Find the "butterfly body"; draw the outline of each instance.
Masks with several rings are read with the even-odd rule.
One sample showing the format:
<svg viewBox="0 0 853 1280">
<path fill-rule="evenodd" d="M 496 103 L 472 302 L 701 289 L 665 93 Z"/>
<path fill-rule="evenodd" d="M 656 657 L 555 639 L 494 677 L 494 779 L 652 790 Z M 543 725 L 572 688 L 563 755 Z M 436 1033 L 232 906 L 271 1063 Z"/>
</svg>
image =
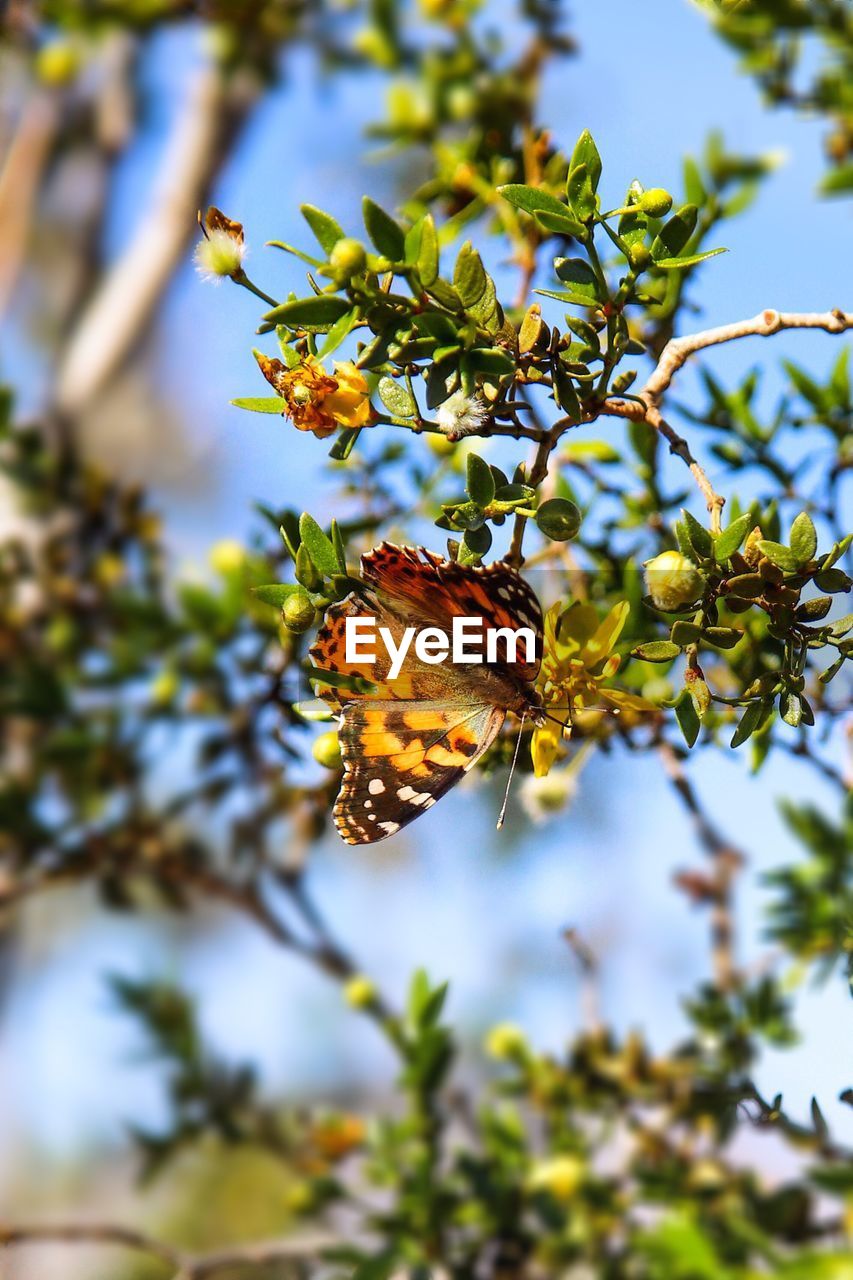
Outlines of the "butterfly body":
<svg viewBox="0 0 853 1280">
<path fill-rule="evenodd" d="M 537 597 L 518 574 L 501 563 L 479 568 L 446 561 L 425 550 L 384 543 L 361 558 L 363 590 L 330 607 L 310 654 L 317 668 L 365 678 L 375 686 L 376 693 L 366 694 L 335 688 L 324 693 L 339 714 L 344 779 L 332 814 L 338 831 L 348 844 L 372 843 L 393 834 L 431 807 L 474 765 L 498 735 L 508 712 L 538 720 L 542 712 L 534 688 L 541 654 L 542 616 Z M 409 647 L 398 673 L 391 678 L 391 656 L 378 645 L 373 660 L 347 661 L 347 619 L 373 620 L 399 647 L 407 628 L 451 631 L 454 619 L 482 619 L 483 628 L 526 628 L 536 639 L 535 653 L 504 650 L 492 661 L 426 663 Z"/>
</svg>

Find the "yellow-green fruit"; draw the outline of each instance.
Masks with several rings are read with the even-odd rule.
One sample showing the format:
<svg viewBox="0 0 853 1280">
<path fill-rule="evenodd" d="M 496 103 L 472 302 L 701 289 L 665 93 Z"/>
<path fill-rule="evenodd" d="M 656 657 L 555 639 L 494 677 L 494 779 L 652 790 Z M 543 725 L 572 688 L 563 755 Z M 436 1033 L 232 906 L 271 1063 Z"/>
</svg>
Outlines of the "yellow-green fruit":
<svg viewBox="0 0 853 1280">
<path fill-rule="evenodd" d="M 645 576 L 647 591 L 656 607 L 665 610 L 674 610 L 691 603 L 698 597 L 702 589 L 703 581 L 694 563 L 680 552 L 672 550 L 664 552 L 645 563 Z"/>
<path fill-rule="evenodd" d="M 485 1040 L 485 1048 L 489 1056 L 501 1061 L 517 1057 L 525 1052 L 527 1045 L 526 1037 L 521 1029 L 514 1024 L 505 1022 L 495 1025 L 488 1033 Z"/>
<path fill-rule="evenodd" d="M 537 1163 L 531 1168 L 527 1181 L 527 1188 L 533 1192 L 544 1191 L 550 1194 L 556 1199 L 564 1203 L 572 1199 L 584 1178 L 585 1172 L 585 1163 L 579 1157 L 568 1155 L 560 1155 Z"/>
<path fill-rule="evenodd" d="M 345 237 L 338 240 L 331 251 L 329 262 L 336 275 L 344 279 L 348 279 L 361 273 L 366 268 L 366 254 L 364 246 L 355 238 Z"/>
<path fill-rule="evenodd" d="M 70 83 L 80 71 L 81 60 L 79 50 L 66 40 L 58 40 L 44 46 L 36 55 L 35 66 L 36 74 L 43 84 L 56 88 L 62 87 Z"/>
<path fill-rule="evenodd" d="M 670 211 L 673 201 L 671 194 L 663 188 L 653 188 L 644 192 L 639 201 L 641 210 L 653 217 L 663 217 Z"/>
<path fill-rule="evenodd" d="M 323 733 L 315 741 L 312 748 L 312 753 L 315 760 L 326 768 L 337 769 L 341 767 L 342 760 L 338 735 L 336 731 L 332 730 Z"/>
<path fill-rule="evenodd" d="M 315 616 L 315 608 L 307 593 L 303 591 L 297 591 L 290 595 L 285 602 L 282 612 L 286 627 L 293 632 L 302 633 L 306 631 L 313 625 Z"/>
<path fill-rule="evenodd" d="M 344 984 L 343 991 L 344 998 L 347 1004 L 354 1008 L 363 1009 L 373 1004 L 377 996 L 377 989 L 371 979 L 364 975 L 358 974 L 351 978 Z"/>
<path fill-rule="evenodd" d="M 642 271 L 649 265 L 652 260 L 650 251 L 647 246 L 641 243 L 630 246 L 628 255 L 630 264 L 635 271 Z"/>
<path fill-rule="evenodd" d="M 454 453 L 456 446 L 455 442 L 449 439 L 443 434 L 436 432 L 431 432 L 426 437 L 428 447 L 433 453 L 439 457 L 446 457 Z"/>
</svg>

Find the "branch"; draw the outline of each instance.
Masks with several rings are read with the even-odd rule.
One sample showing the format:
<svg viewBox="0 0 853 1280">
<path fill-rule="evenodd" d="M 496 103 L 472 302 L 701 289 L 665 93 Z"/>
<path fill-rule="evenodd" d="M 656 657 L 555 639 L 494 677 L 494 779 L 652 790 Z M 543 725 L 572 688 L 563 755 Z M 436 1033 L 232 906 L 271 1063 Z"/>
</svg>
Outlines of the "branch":
<svg viewBox="0 0 853 1280">
<path fill-rule="evenodd" d="M 50 158 L 62 118 L 61 100 L 58 94 L 40 90 L 27 104 L 0 173 L 0 242 L 4 246 L 0 258 L 0 316 L 4 312 L 10 301 L 24 261 L 42 178 Z"/>
<path fill-rule="evenodd" d="M 63 1243 L 113 1246 L 146 1255 L 161 1262 L 172 1271 L 177 1280 L 204 1280 L 219 1273 L 241 1267 L 259 1268 L 278 1262 L 316 1257 L 341 1242 L 327 1235 L 307 1236 L 230 1248 L 204 1254 L 190 1254 L 144 1233 L 118 1225 L 94 1223 L 90 1224 L 42 1224 L 0 1225 L 0 1249 L 39 1244 Z"/>
<path fill-rule="evenodd" d="M 737 979 L 734 955 L 734 927 L 732 893 L 734 877 L 745 861 L 744 854 L 719 832 L 705 812 L 685 771 L 676 749 L 668 742 L 660 741 L 658 749 L 666 774 L 692 820 L 699 842 L 713 861 L 713 875 L 710 880 L 700 882 L 697 889 L 696 879 L 688 874 L 681 876 L 681 885 L 700 900 L 704 897 L 712 906 L 712 937 L 715 983 L 721 991 L 731 990 Z"/>
<path fill-rule="evenodd" d="M 230 145 L 256 98 L 257 88 L 244 81 L 236 90 L 218 65 L 207 65 L 196 77 L 189 89 L 183 109 L 162 162 L 160 188 L 143 212 L 135 234 L 96 292 L 70 338 L 57 379 L 56 399 L 59 410 L 74 414 L 90 403 L 140 341 L 196 227 L 196 214 Z"/>
<path fill-rule="evenodd" d="M 784 313 L 767 308 L 754 317 L 674 339 L 667 343 L 653 372 L 637 397 L 630 400 L 606 399 L 600 413 L 647 423 L 669 442 L 670 452 L 682 459 L 688 467 L 705 499 L 714 532 L 720 530 L 720 516 L 726 499 L 716 492 L 705 471 L 692 454 L 687 441 L 661 416 L 659 406 L 675 375 L 693 354 L 710 347 L 749 336 L 767 337 L 787 329 L 818 329 L 837 335 L 853 328 L 853 314 L 836 309 L 821 313 Z"/>
</svg>

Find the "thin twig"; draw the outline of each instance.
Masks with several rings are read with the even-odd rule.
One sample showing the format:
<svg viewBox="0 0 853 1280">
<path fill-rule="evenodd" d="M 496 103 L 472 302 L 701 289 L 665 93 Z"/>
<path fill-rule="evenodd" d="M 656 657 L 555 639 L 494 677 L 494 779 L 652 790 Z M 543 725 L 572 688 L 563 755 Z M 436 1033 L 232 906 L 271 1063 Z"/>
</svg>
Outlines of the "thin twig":
<svg viewBox="0 0 853 1280">
<path fill-rule="evenodd" d="M 712 954 L 716 986 L 723 991 L 731 990 L 737 981 L 734 952 L 734 927 L 732 893 L 734 877 L 745 861 L 745 855 L 719 831 L 705 812 L 687 775 L 677 752 L 669 742 L 663 740 L 657 746 L 666 774 L 692 820 L 699 841 L 712 860 L 713 875 L 708 883 L 707 895 L 712 911 Z"/>
</svg>

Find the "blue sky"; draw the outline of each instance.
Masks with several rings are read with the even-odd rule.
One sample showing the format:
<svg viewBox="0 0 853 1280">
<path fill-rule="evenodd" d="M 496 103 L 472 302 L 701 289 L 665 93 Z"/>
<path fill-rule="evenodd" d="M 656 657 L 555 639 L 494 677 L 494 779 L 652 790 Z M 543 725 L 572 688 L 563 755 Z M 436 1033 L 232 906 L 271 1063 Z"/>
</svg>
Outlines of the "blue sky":
<svg viewBox="0 0 853 1280">
<path fill-rule="evenodd" d="M 684 1030 L 677 995 L 707 971 L 707 919 L 688 912 L 670 885 L 673 869 L 702 862 L 687 823 L 651 758 L 627 761 L 618 755 L 591 764 L 570 819 L 530 834 L 516 815 L 505 838 L 494 836 L 497 790 L 457 791 L 407 837 L 370 852 L 352 852 L 330 837 L 311 870 L 314 893 L 364 964 L 396 993 L 419 963 L 452 982 L 450 1009 L 470 1028 L 471 1043 L 491 1021 L 512 1018 L 554 1050 L 579 1023 L 578 979 L 559 932 L 573 923 L 603 956 L 603 1011 L 622 1027 L 643 1026 L 661 1047 Z M 231 1050 L 236 1040 L 261 1063 L 271 1084 L 294 1093 L 336 1084 L 354 1069 L 366 1083 L 388 1078 L 393 1065 L 369 1026 L 338 1016 L 338 992 L 234 921 L 213 932 L 113 918 L 89 926 L 79 948 L 57 902 L 39 907 L 5 1034 L 5 1067 L 0 1070 L 10 1117 L 54 1150 L 73 1151 L 81 1140 L 120 1141 L 124 1119 L 156 1120 L 159 1093 L 145 1064 L 133 1063 L 134 1036 L 112 1018 L 101 975 L 108 971 L 174 973 L 203 994 L 204 1019 L 214 1041 Z M 615 205 L 632 177 L 678 190 L 681 155 L 700 150 L 709 128 L 721 128 L 731 146 L 745 152 L 781 150 L 787 157 L 751 210 L 724 230 L 728 253 L 706 266 L 702 284 L 702 326 L 747 316 L 768 305 L 800 310 L 850 304 L 850 204 L 815 201 L 814 190 L 822 169 L 819 124 L 760 109 L 757 94 L 687 0 L 640 6 L 630 0 L 575 4 L 571 26 L 582 52 L 549 73 L 541 113 L 565 144 L 589 126 L 605 160 L 604 189 Z M 199 561 L 213 539 L 249 533 L 252 501 L 309 506 L 318 516 L 330 514 L 330 488 L 316 443 L 270 418 L 229 408 L 232 396 L 264 394 L 250 350 L 259 307 L 247 294 L 202 285 L 188 261 L 170 293 L 153 346 L 161 392 L 181 406 L 189 448 L 159 493 L 185 562 Z M 393 205 L 396 192 L 386 173 L 365 159 L 360 129 L 381 113 L 381 77 L 323 80 L 305 52 L 292 58 L 282 85 L 263 106 L 217 186 L 215 202 L 247 225 L 251 274 L 273 294 L 301 283 L 297 262 L 260 246 L 269 238 L 308 243 L 298 206 L 305 199 L 326 207 L 355 231 L 365 190 Z M 836 806 L 823 784 L 779 756 L 759 780 L 747 777 L 743 761 L 705 755 L 696 763 L 695 781 L 706 798 L 725 796 L 719 817 L 753 855 L 738 903 L 747 954 L 756 958 L 759 873 L 796 852 L 776 812 L 777 795 L 803 795 Z M 850 1112 L 834 1101 L 850 1080 L 849 1000 L 839 980 L 799 995 L 804 1048 L 768 1059 L 760 1075 L 770 1093 L 782 1089 L 793 1112 L 804 1117 L 813 1091 L 831 1120 L 851 1132 Z M 107 235 L 113 252 L 131 231 L 138 198 L 148 183 L 194 52 L 184 36 L 162 37 L 148 71 L 152 105 L 144 136 L 126 161 Z M 821 334 L 781 334 L 770 348 L 755 340 L 715 352 L 711 365 L 724 382 L 733 380 L 756 360 L 768 361 L 767 394 L 773 393 L 772 364 L 784 354 L 821 373 L 837 355 L 837 341 Z"/>
</svg>

